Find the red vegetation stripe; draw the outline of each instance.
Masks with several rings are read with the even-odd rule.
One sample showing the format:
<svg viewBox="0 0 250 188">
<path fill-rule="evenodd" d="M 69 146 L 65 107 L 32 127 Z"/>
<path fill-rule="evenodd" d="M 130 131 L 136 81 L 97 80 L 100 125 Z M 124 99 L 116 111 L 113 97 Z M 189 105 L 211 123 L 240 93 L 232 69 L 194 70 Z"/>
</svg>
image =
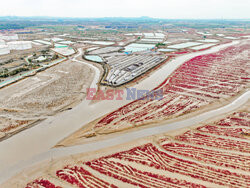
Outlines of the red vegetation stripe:
<svg viewBox="0 0 250 188">
<path fill-rule="evenodd" d="M 248 142 L 233 140 L 231 139 L 219 138 L 215 136 L 212 136 L 203 134 L 196 132 L 191 131 L 187 131 L 187 132 L 179 136 L 176 136 L 176 139 L 180 141 L 186 142 L 194 144 L 206 146 L 219 148 L 227 150 L 232 150 L 244 152 L 250 153 L 250 145 Z"/>
<path fill-rule="evenodd" d="M 243 139 L 247 139 L 248 138 L 244 137 L 243 133 L 250 132 L 250 129 L 236 128 L 231 128 L 215 126 L 210 125 L 207 125 L 199 127 L 198 126 L 197 130 L 204 133 L 208 133 L 217 135 L 221 135 L 231 137 L 239 138 Z"/>
<path fill-rule="evenodd" d="M 80 188 L 117 188 L 117 186 L 116 186 L 98 178 L 93 175 L 82 167 L 75 166 L 73 167 L 66 167 L 62 170 L 58 170 L 56 173 L 56 174 L 60 179 L 64 180 L 73 185 L 75 185 Z"/>
<path fill-rule="evenodd" d="M 228 117 L 226 118 L 221 120 L 216 123 L 218 125 L 223 126 L 227 126 L 231 127 L 233 126 L 238 127 L 236 126 L 250 127 L 250 120 L 240 118 L 234 117 Z"/>
<path fill-rule="evenodd" d="M 250 119 L 250 113 L 248 112 L 235 112 L 233 115 L 236 117 L 242 118 L 246 118 Z M 249 122 L 249 124 L 250 124 L 250 123 Z"/>
<path fill-rule="evenodd" d="M 205 186 L 189 182 L 185 180 L 180 180 L 175 178 L 171 178 L 166 176 L 161 175 L 152 173 L 147 171 L 142 171 L 135 168 L 129 165 L 125 165 L 121 163 L 118 162 L 108 161 L 108 159 L 104 159 L 96 161 L 90 162 L 85 163 L 95 170 L 99 171 L 101 173 L 121 181 L 125 183 L 131 184 L 136 186 L 144 188 L 151 187 L 156 187 L 160 188 L 165 187 L 176 187 L 176 188 L 180 187 L 201 188 L 205 187 Z"/>
<path fill-rule="evenodd" d="M 36 179 L 38 180 L 34 180 L 33 182 L 26 184 L 28 185 L 24 188 L 43 188 L 41 187 L 46 188 L 62 188 L 61 186 L 57 186 L 52 183 L 48 180 L 42 179 Z"/>
<path fill-rule="evenodd" d="M 150 143 L 148 144 L 133 148 L 133 149 L 97 159 L 86 163 L 85 164 L 101 173 L 127 183 L 142 187 L 145 185 L 144 187 L 162 187 L 164 182 L 168 183 L 172 183 L 172 180 L 164 176 L 157 175 L 147 171 L 141 171 L 129 165 L 124 165 L 122 161 L 128 161 L 137 163 L 146 166 L 187 176 L 220 185 L 240 187 L 247 187 L 250 182 L 250 176 L 234 173 L 228 170 L 224 170 L 211 167 L 203 165 L 187 160 L 182 159 L 158 150 L 155 146 Z M 114 161 L 114 159 L 120 159 L 121 162 Z M 187 183 L 187 188 L 190 183 L 188 182 L 184 182 Z M 143 169 L 148 169 L 144 167 Z M 181 184 L 176 184 L 177 186 Z"/>
<path fill-rule="evenodd" d="M 200 161 L 204 162 L 208 164 L 213 164 L 219 166 L 231 168 L 235 169 L 239 169 L 245 171 L 250 171 L 250 167 L 249 163 L 250 159 L 250 156 L 239 155 L 235 154 L 217 151 L 209 149 L 206 149 L 185 144 L 182 144 L 174 142 L 171 142 L 167 143 L 162 145 L 162 146 L 166 151 L 174 153 L 182 156 L 189 157 L 198 161 Z"/>
</svg>

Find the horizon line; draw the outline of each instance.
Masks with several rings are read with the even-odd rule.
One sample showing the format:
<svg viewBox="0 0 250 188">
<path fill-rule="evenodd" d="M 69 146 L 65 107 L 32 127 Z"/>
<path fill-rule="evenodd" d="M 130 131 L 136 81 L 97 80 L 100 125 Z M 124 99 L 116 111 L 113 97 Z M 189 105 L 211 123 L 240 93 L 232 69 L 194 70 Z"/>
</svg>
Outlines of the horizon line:
<svg viewBox="0 0 250 188">
<path fill-rule="evenodd" d="M 57 19 L 63 18 L 84 19 L 93 19 L 110 18 L 122 18 L 133 19 L 140 18 L 151 19 L 168 20 L 245 20 L 250 21 L 250 18 L 163 18 L 155 17 L 143 16 L 133 17 L 121 16 L 117 16 L 95 17 L 80 17 L 62 16 L 25 16 L 9 15 L 1 16 L 0 14 L 0 18 L 7 17 L 27 18 L 59 18 Z"/>
</svg>

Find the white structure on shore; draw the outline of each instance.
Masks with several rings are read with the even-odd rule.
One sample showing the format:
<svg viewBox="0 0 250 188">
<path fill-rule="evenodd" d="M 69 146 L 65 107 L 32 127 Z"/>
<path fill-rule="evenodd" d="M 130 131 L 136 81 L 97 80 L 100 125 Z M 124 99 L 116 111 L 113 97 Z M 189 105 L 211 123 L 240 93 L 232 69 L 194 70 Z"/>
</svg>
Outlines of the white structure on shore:
<svg viewBox="0 0 250 188">
<path fill-rule="evenodd" d="M 0 45 L 5 45 L 5 41 L 0 39 Z"/>
<path fill-rule="evenodd" d="M 18 40 L 18 35 L 16 34 L 9 34 L 7 35 L 0 35 L 0 39 L 7 40 Z"/>
<path fill-rule="evenodd" d="M 7 45 L 9 46 L 10 50 L 22 50 L 31 49 L 32 47 L 31 41 L 11 41 L 13 42 L 8 42 Z"/>
<path fill-rule="evenodd" d="M 3 55 L 11 53 L 10 52 L 10 50 L 8 46 L 6 45 L 0 45 L 0 55 Z"/>
</svg>

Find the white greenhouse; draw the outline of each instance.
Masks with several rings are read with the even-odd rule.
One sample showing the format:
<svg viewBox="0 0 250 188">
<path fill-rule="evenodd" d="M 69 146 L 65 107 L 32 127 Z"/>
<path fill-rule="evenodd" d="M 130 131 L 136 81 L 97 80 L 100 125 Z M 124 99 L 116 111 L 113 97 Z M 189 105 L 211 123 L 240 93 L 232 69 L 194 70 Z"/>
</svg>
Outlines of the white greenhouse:
<svg viewBox="0 0 250 188">
<path fill-rule="evenodd" d="M 0 35 L 0 39 L 7 40 L 18 40 L 18 35 L 16 34 L 11 34 L 9 35 Z"/>
<path fill-rule="evenodd" d="M 8 42 L 7 45 L 9 46 L 10 50 L 22 50 L 31 49 L 32 47 L 32 45 L 30 41 L 11 41 L 13 42 Z"/>
<path fill-rule="evenodd" d="M 10 50 L 8 46 L 6 45 L 0 45 L 0 55 L 3 55 L 11 53 L 10 52 Z"/>
<path fill-rule="evenodd" d="M 0 45 L 5 45 L 5 41 L 0 39 Z"/>
</svg>

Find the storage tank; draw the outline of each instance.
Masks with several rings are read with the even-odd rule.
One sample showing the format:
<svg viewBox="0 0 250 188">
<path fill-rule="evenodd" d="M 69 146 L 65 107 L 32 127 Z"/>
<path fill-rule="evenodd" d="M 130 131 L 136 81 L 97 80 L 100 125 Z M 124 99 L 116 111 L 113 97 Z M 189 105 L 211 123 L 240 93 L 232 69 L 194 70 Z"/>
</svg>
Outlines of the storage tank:
<svg viewBox="0 0 250 188">
<path fill-rule="evenodd" d="M 0 55 L 3 55 L 11 53 L 10 52 L 10 50 L 8 46 L 6 45 L 0 45 Z"/>
<path fill-rule="evenodd" d="M 8 42 L 7 45 L 9 46 L 10 50 L 22 50 L 31 49 L 32 47 L 31 41 L 11 41 L 13 42 Z"/>
</svg>

